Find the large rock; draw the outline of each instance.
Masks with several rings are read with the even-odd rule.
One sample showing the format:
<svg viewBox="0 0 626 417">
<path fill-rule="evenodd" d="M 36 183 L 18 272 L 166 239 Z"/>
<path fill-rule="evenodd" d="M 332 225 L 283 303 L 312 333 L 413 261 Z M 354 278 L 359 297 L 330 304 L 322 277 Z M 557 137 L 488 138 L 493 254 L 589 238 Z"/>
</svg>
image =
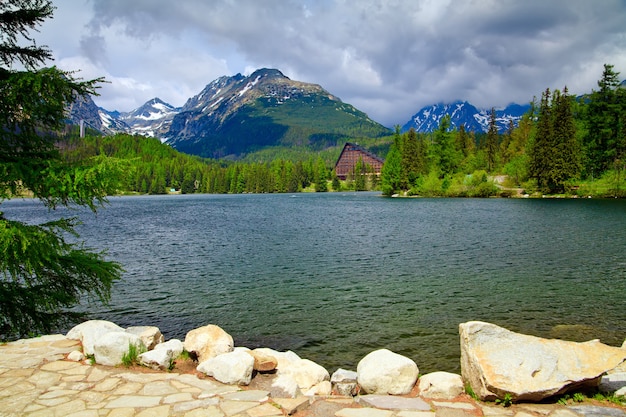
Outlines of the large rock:
<svg viewBox="0 0 626 417">
<path fill-rule="evenodd" d="M 254 358 L 244 350 L 237 349 L 231 352 L 225 353 L 208 359 L 198 365 L 197 370 L 213 377 L 220 382 L 227 384 L 247 385 L 251 382 L 254 363 Z"/>
<path fill-rule="evenodd" d="M 156 345 L 153 350 L 140 354 L 138 358 L 140 364 L 149 367 L 153 369 L 166 370 L 170 369 L 175 360 L 183 351 L 183 343 L 177 339 L 172 339 L 167 342 L 161 343 Z"/>
<path fill-rule="evenodd" d="M 286 368 L 292 363 L 302 359 L 295 353 L 291 351 L 287 351 L 283 352 L 279 351 L 269 348 L 258 348 L 253 351 L 274 358 L 277 362 L 276 369 L 280 370 Z"/>
<path fill-rule="evenodd" d="M 278 375 L 273 381 L 271 387 L 270 394 L 272 398 L 294 398 L 298 397 L 301 393 L 297 383 L 293 377 L 289 375 Z"/>
<path fill-rule="evenodd" d="M 299 388 L 303 391 L 307 390 L 323 381 L 331 379 L 327 370 L 323 367 L 308 359 L 301 359 L 289 363 L 289 364 L 279 368 L 278 373 L 281 375 L 290 375 L 297 383 Z"/>
<path fill-rule="evenodd" d="M 105 334 L 111 332 L 122 332 L 125 330 L 113 322 L 102 320 L 88 320 L 74 327 L 68 332 L 66 336 L 68 339 L 79 340 L 82 342 L 83 348 L 83 353 L 86 355 L 94 355 L 94 343 Z"/>
<path fill-rule="evenodd" d="M 122 359 L 124 355 L 129 354 L 130 345 L 134 345 L 139 353 L 146 348 L 145 347 L 139 336 L 123 331 L 117 332 L 109 332 L 105 334 L 96 341 L 94 345 L 94 354 L 96 363 L 98 364 L 110 366 L 116 366 L 123 363 Z"/>
<path fill-rule="evenodd" d="M 372 352 L 365 356 L 357 365 L 357 380 L 363 391 L 369 394 L 386 394 L 399 395 L 408 394 L 413 388 L 418 377 L 419 370 L 415 362 L 408 358 L 385 349 L 381 349 Z"/>
<path fill-rule="evenodd" d="M 460 324 L 461 354 L 461 366 L 463 379 L 482 400 L 494 400 L 509 394 L 514 401 L 538 401 L 551 396 L 586 387 L 597 386 L 603 373 L 614 368 L 626 359 L 626 350 L 605 345 L 596 340 L 580 343 L 551 339 L 547 339 L 516 333 L 490 323 L 473 321 Z"/>
<path fill-rule="evenodd" d="M 252 355 L 255 361 L 254 364 L 254 370 L 261 372 L 269 372 L 273 371 L 277 368 L 278 364 L 278 360 L 273 356 L 257 349 L 255 349 L 248 352 L 251 356 Z"/>
<path fill-rule="evenodd" d="M 418 386 L 420 392 L 420 396 L 427 398 L 444 399 L 452 399 L 464 392 L 464 386 L 461 376 L 457 374 L 446 372 L 434 372 L 424 375 L 419 378 Z"/>
<path fill-rule="evenodd" d="M 157 344 L 164 342 L 164 337 L 160 331 L 159 327 L 151 326 L 134 326 L 126 329 L 127 332 L 138 335 L 148 350 L 152 350 Z"/>
<path fill-rule="evenodd" d="M 233 351 L 234 347 L 234 342 L 232 336 L 216 325 L 209 324 L 209 325 L 189 331 L 186 336 L 184 342 L 184 349 L 196 356 L 199 362 L 203 362 L 213 357 Z"/>
<path fill-rule="evenodd" d="M 332 375 L 330 381 L 333 389 L 338 395 L 347 396 L 356 396 L 359 391 L 357 381 L 357 374 L 355 371 L 347 370 L 339 368 Z"/>
</svg>

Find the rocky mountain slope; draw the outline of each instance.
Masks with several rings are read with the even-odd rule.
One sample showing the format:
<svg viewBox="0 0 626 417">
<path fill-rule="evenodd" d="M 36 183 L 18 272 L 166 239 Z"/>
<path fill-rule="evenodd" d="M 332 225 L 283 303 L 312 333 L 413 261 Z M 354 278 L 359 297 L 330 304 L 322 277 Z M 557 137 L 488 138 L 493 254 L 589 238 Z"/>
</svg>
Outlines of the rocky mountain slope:
<svg viewBox="0 0 626 417">
<path fill-rule="evenodd" d="M 318 85 L 291 80 L 276 69 L 259 69 L 247 77 L 240 74 L 230 77 L 221 77 L 210 83 L 197 95 L 189 99 L 173 120 L 166 137 L 167 142 L 180 151 L 214 158 L 229 157 L 239 157 L 247 153 L 264 147 L 281 146 L 289 147 L 306 146 L 315 149 L 322 149 L 352 137 L 375 137 L 389 134 L 390 130 L 372 120 L 364 113 L 334 96 Z"/>
</svg>

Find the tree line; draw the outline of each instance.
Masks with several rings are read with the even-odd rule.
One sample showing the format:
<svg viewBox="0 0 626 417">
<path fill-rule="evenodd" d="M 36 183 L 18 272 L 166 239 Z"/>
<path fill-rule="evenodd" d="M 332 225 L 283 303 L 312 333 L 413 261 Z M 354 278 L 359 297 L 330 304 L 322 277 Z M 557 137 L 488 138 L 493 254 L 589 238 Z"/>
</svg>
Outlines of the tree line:
<svg viewBox="0 0 626 417">
<path fill-rule="evenodd" d="M 442 119 L 437 130 L 431 133 L 416 133 L 413 129 L 401 134 L 398 126 L 381 174 L 381 188 L 384 195 L 403 193 L 410 195 L 437 196 L 486 196 L 510 193 L 512 188 L 522 188 L 524 192 L 547 194 L 576 193 L 587 195 L 626 197 L 623 172 L 626 167 L 626 90 L 619 82 L 619 73 L 615 72 L 612 65 L 605 64 L 602 77 L 598 82 L 599 90 L 578 98 L 572 97 L 566 88 L 553 91 L 545 89 L 538 104 L 533 100 L 529 111 L 515 127 L 511 122 L 505 134 L 498 134 L 495 112 L 492 108 L 487 134 L 467 132 L 463 126 L 451 131 L 448 115 Z M 493 178 L 501 173 L 506 178 L 504 190 L 495 184 Z"/>
</svg>

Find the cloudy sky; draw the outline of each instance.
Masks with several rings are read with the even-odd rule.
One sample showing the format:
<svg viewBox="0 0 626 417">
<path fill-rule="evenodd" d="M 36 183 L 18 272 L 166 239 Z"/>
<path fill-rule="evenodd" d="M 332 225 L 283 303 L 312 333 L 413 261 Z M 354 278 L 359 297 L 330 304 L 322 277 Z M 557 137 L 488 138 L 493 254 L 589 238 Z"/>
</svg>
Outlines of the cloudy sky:
<svg viewBox="0 0 626 417">
<path fill-rule="evenodd" d="M 465 99 L 480 107 L 503 107 L 511 102 L 526 103 L 546 88 L 567 88 L 576 94 L 590 91 L 601 76 L 604 62 L 612 65 L 626 79 L 626 0 L 242 0 L 52 0 L 56 7 L 54 18 L 43 25 L 35 40 L 53 50 L 56 65 L 67 70 L 80 69 L 82 78 L 104 76 L 109 82 L 94 101 L 108 110 L 130 111 L 156 96 L 176 106 L 182 106 L 188 98 L 199 93 L 205 85 L 222 75 L 248 74 L 261 67 L 277 68 L 292 79 L 318 84 L 386 126 L 404 123 L 424 105 Z"/>
</svg>

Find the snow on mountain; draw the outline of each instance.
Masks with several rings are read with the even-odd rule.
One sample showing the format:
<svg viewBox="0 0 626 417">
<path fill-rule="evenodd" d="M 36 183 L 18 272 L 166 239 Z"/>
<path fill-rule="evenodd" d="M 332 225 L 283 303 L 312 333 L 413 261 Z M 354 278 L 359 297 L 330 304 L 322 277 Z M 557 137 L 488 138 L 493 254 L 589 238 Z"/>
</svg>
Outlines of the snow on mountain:
<svg viewBox="0 0 626 417">
<path fill-rule="evenodd" d="M 158 98 L 154 98 L 138 108 L 129 112 L 123 113 L 119 113 L 119 120 L 123 121 L 129 128 L 129 133 L 152 137 L 162 137 L 168 130 L 175 115 L 179 113 L 180 108 L 176 108 L 169 104 L 164 102 Z"/>
<path fill-rule="evenodd" d="M 488 132 L 491 109 L 478 109 L 470 103 L 466 101 L 457 101 L 448 104 L 440 103 L 424 107 L 419 111 L 402 127 L 402 131 L 406 131 L 413 127 L 417 132 L 432 132 L 438 128 L 442 118 L 446 115 L 450 115 L 451 128 L 456 129 L 463 124 L 467 131 L 482 132 Z M 503 109 L 496 109 L 496 122 L 500 133 L 505 132 L 509 127 L 510 120 L 516 126 L 523 115 L 530 107 L 530 105 L 511 104 Z"/>
</svg>

